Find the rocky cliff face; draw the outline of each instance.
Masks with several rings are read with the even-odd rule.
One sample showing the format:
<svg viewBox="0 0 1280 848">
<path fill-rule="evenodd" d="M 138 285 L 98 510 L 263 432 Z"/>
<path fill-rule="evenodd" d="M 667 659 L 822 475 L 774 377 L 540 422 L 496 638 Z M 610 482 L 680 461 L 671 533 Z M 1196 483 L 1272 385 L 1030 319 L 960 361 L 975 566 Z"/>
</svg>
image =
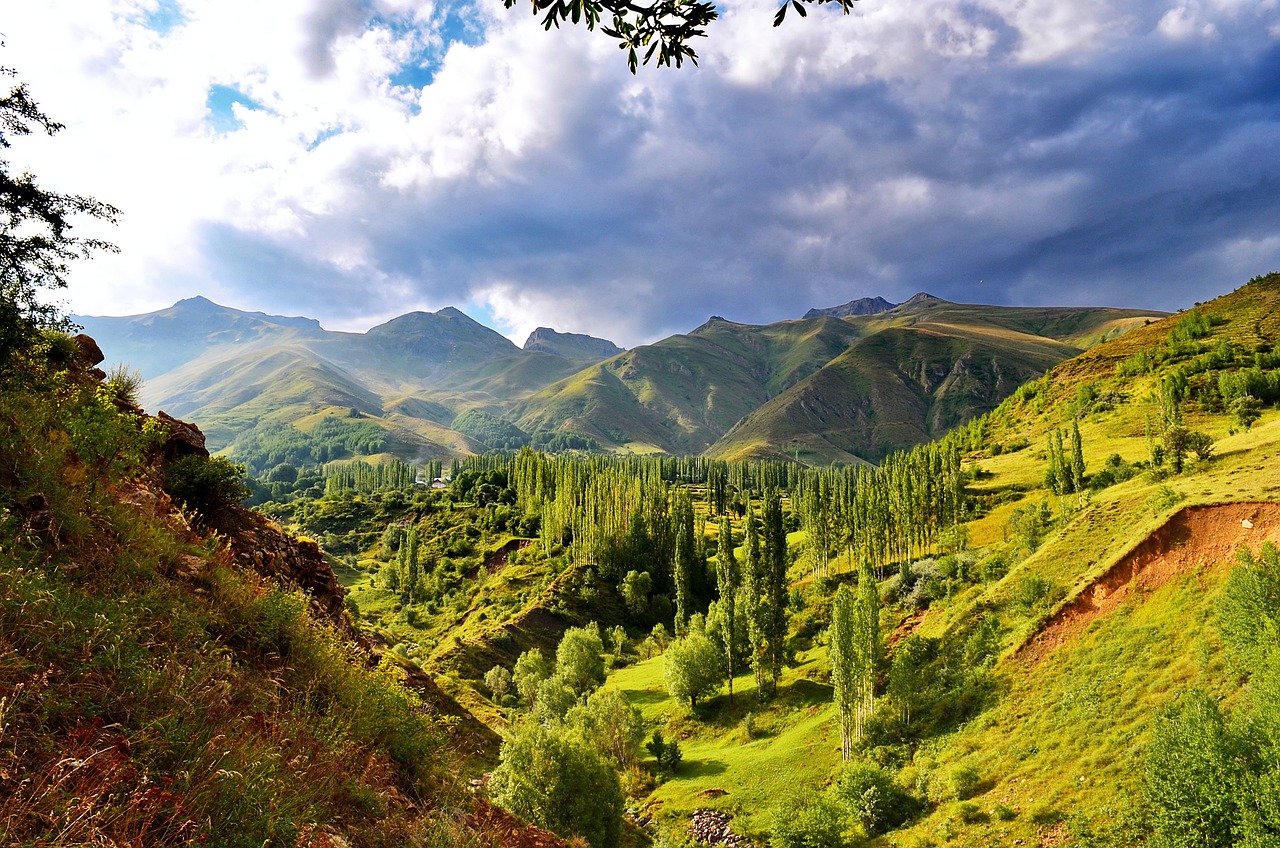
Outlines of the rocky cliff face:
<svg viewBox="0 0 1280 848">
<path fill-rule="evenodd" d="M 623 349 L 608 340 L 583 334 L 569 333 L 561 333 L 549 328 L 539 327 L 532 332 L 523 346 L 523 350 L 547 353 L 569 359 L 589 361 L 597 361 L 609 358 L 623 352 Z"/>
</svg>

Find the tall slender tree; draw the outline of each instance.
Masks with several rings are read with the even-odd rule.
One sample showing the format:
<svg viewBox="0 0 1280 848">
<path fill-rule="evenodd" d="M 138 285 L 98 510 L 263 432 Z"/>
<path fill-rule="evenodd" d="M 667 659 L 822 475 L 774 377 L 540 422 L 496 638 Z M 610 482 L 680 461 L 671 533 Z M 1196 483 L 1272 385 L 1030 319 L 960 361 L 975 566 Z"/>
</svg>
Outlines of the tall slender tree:
<svg viewBox="0 0 1280 848">
<path fill-rule="evenodd" d="M 740 569 L 734 552 L 731 525 L 728 517 L 722 517 L 719 525 L 718 548 L 716 560 L 716 570 L 720 609 L 723 618 L 725 635 L 725 658 L 728 683 L 729 705 L 733 703 L 733 684 L 735 669 L 735 635 L 738 630 L 738 623 L 736 619 L 736 600 L 741 580 Z"/>
<path fill-rule="evenodd" d="M 748 501 L 746 509 L 746 525 L 744 533 L 744 561 L 741 597 L 742 601 L 740 614 L 746 625 L 751 653 L 751 662 L 759 697 L 764 697 L 766 691 L 765 682 L 767 674 L 767 629 L 765 619 L 763 560 L 753 505 Z"/>
<path fill-rule="evenodd" d="M 857 599 L 847 584 L 839 587 L 833 601 L 831 624 L 828 633 L 828 650 L 832 668 L 832 681 L 834 692 L 834 699 L 840 721 L 842 760 L 850 760 L 857 727 L 855 717 L 861 703 L 857 682 L 859 657 L 855 635 Z"/>
<path fill-rule="evenodd" d="M 884 653 L 883 637 L 880 630 L 880 600 L 874 577 L 869 566 L 864 563 L 860 569 L 857 600 L 854 612 L 853 632 L 855 665 L 854 670 L 855 738 L 860 741 L 864 738 L 866 722 L 874 712 L 875 684 Z"/>
<path fill-rule="evenodd" d="M 768 694 L 775 695 L 784 660 L 787 625 L 787 577 L 788 549 L 780 495 L 777 489 L 771 488 L 765 492 L 762 511 L 763 536 L 762 541 L 762 573 L 765 595 L 763 607 L 764 611 Z"/>
<path fill-rule="evenodd" d="M 676 600 L 675 629 L 678 636 L 684 635 L 687 631 L 689 618 L 692 613 L 694 576 L 695 564 L 698 554 L 694 531 L 694 518 L 691 500 L 687 489 L 682 489 L 676 496 L 673 514 L 675 529 L 674 561 L 673 568 L 675 578 Z"/>
</svg>

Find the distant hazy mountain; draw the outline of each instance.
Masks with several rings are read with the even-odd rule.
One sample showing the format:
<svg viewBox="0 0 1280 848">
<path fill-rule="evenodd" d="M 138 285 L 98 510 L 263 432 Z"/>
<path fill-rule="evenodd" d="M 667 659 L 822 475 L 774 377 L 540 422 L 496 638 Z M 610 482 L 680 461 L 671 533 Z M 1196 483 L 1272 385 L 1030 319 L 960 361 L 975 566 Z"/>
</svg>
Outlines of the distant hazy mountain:
<svg viewBox="0 0 1280 848">
<path fill-rule="evenodd" d="M 560 333 L 550 328 L 538 327 L 530 335 L 522 348 L 527 351 L 538 351 L 568 358 L 595 361 L 606 359 L 620 353 L 624 350 L 608 340 L 582 334 L 570 333 Z"/>
<path fill-rule="evenodd" d="M 692 332 L 626 351 L 603 339 L 539 328 L 521 348 L 454 308 L 403 315 L 364 333 L 329 332 L 312 319 L 247 313 L 194 297 L 155 313 L 119 318 L 78 317 L 112 360 L 129 362 L 147 376 L 143 404 L 198 422 L 216 449 L 245 436 L 287 424 L 304 435 L 329 415 L 360 424 L 364 444 L 370 426 L 385 432 L 381 450 L 410 459 L 443 457 L 520 444 L 597 444 L 606 449 L 723 456 L 797 456 L 814 462 L 876 460 L 893 450 L 918 443 L 993 407 L 1026 379 L 1091 345 L 1161 314 L 1117 309 L 1028 309 L 954 304 L 922 293 L 895 308 L 878 309 L 888 301 L 864 298 L 805 319 L 755 327 L 714 317 Z M 878 311 L 837 317 L 830 312 L 860 307 Z M 331 458 L 348 455 L 332 444 L 323 454 Z M 342 426 L 326 424 L 331 443 Z"/>
<path fill-rule="evenodd" d="M 127 362 L 149 379 L 199 357 L 211 348 L 226 345 L 247 345 L 266 339 L 278 339 L 286 336 L 324 334 L 318 321 L 308 318 L 267 315 L 259 312 L 245 312 L 220 306 L 203 297 L 199 296 L 179 301 L 169 308 L 148 314 L 122 317 L 70 316 L 101 344 L 110 362 Z"/>
<path fill-rule="evenodd" d="M 893 309 L 896 305 L 878 296 L 873 298 L 859 298 L 839 306 L 823 308 L 810 308 L 803 317 L 808 319 L 826 316 L 840 318 L 852 316 L 875 314 Z"/>
</svg>

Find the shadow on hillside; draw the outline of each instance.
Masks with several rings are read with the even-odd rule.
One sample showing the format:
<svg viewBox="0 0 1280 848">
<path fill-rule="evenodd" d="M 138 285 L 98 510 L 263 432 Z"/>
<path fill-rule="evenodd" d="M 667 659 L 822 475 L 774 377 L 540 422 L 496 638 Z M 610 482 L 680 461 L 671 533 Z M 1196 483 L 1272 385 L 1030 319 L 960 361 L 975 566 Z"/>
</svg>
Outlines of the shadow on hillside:
<svg viewBox="0 0 1280 848">
<path fill-rule="evenodd" d="M 694 778 L 711 777 L 721 775 L 728 769 L 724 761 L 716 759 L 707 759 L 705 760 L 685 760 L 681 765 L 678 776 L 682 778 Z"/>
<path fill-rule="evenodd" d="M 662 703 L 670 700 L 670 696 L 664 691 L 650 690 L 624 690 L 623 693 L 627 702 L 637 707 Z"/>
</svg>

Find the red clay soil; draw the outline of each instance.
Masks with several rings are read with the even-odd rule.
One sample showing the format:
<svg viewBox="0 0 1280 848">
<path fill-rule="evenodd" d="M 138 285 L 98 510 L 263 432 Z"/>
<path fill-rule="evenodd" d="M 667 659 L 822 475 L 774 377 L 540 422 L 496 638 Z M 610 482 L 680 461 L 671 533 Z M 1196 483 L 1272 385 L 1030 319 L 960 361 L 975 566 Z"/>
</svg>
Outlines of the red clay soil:
<svg viewBox="0 0 1280 848">
<path fill-rule="evenodd" d="M 1280 545 L 1280 503 L 1249 502 L 1211 506 L 1191 506 L 1179 510 L 1162 526 L 1123 557 L 1069 603 L 1052 616 L 1040 631 L 1017 651 L 1016 657 L 1033 666 L 1057 648 L 1077 638 L 1094 619 L 1110 613 L 1135 595 L 1141 596 L 1162 586 L 1176 575 L 1189 573 L 1198 568 L 1229 567 L 1235 563 L 1236 552 L 1243 544 L 1256 552 L 1266 540 Z"/>
<path fill-rule="evenodd" d="M 508 557 L 511 552 L 523 549 L 535 543 L 531 540 L 523 539 L 512 539 L 500 548 L 490 553 L 487 557 L 484 564 L 487 572 L 491 575 L 495 574 L 508 564 Z"/>
<path fill-rule="evenodd" d="M 478 800 L 475 813 L 468 817 L 468 827 L 487 844 L 499 845 L 503 848 L 566 848 L 569 844 L 552 833 L 524 823 L 506 811 L 494 806 L 483 800 Z"/>
</svg>

